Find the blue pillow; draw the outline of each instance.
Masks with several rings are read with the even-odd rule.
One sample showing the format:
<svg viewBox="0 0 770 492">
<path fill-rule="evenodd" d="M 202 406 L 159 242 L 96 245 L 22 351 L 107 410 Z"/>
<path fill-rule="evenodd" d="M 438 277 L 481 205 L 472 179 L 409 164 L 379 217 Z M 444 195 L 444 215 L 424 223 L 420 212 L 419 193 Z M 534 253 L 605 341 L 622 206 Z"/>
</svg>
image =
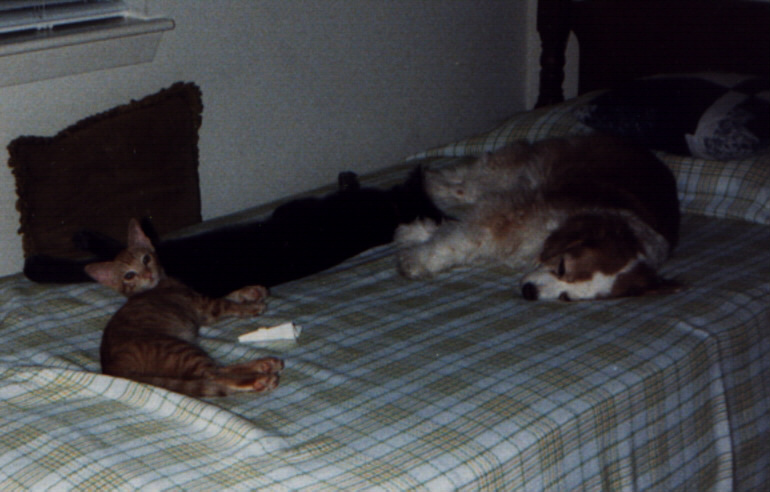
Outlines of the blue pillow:
<svg viewBox="0 0 770 492">
<path fill-rule="evenodd" d="M 770 79 L 736 74 L 683 74 L 650 77 L 636 80 L 624 86 L 600 94 L 576 110 L 576 116 L 584 123 L 600 131 L 630 138 L 652 149 L 716 160 L 742 159 L 757 154 L 770 146 Z"/>
</svg>

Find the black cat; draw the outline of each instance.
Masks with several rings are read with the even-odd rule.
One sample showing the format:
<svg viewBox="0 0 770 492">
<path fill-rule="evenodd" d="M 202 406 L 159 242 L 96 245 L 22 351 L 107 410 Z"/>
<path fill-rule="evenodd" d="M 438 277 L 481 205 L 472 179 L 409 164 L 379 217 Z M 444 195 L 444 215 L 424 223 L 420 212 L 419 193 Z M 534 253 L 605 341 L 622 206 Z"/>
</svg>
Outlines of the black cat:
<svg viewBox="0 0 770 492">
<path fill-rule="evenodd" d="M 424 192 L 421 169 L 416 168 L 404 182 L 386 190 L 360 187 L 354 173 L 341 173 L 339 177 L 340 190 L 323 197 L 300 199 L 278 207 L 268 219 L 211 230 L 194 236 L 160 241 L 148 220 L 143 221 L 142 227 L 155 244 L 156 251 L 168 275 L 176 278 L 204 295 L 218 298 L 247 285 L 262 285 L 268 287 L 316 273 L 372 247 L 390 242 L 398 225 L 423 217 L 441 221 L 443 217 Z M 33 255 L 25 261 L 24 274 L 35 282 L 70 283 L 92 281 L 84 271 L 85 265 L 100 260 L 110 260 L 126 247 L 121 242 L 97 233 L 82 231 L 73 239 L 80 248 L 91 252 L 95 257 L 80 261 Z"/>
</svg>

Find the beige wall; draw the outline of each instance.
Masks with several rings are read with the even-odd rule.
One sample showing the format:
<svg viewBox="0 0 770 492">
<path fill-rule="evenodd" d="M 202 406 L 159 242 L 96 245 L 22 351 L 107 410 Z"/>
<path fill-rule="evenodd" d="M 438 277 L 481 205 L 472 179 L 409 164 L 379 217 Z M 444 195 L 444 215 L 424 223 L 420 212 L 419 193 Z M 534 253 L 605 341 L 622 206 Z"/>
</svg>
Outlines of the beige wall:
<svg viewBox="0 0 770 492">
<path fill-rule="evenodd" d="M 154 62 L 0 88 L 0 153 L 5 163 L 7 142 L 20 135 L 50 135 L 88 115 L 144 96 L 179 80 L 194 81 L 202 88 L 205 108 L 200 138 L 200 171 L 204 218 L 210 218 L 333 181 L 340 170 L 351 169 L 362 174 L 399 161 L 411 153 L 491 128 L 508 115 L 527 106 L 533 98 L 533 24 L 534 0 L 305 0 L 145 0 L 149 13 L 173 17 L 177 28 L 165 33 Z M 16 273 L 23 266 L 13 178 L 6 165 L 0 167 L 0 274 Z"/>
</svg>

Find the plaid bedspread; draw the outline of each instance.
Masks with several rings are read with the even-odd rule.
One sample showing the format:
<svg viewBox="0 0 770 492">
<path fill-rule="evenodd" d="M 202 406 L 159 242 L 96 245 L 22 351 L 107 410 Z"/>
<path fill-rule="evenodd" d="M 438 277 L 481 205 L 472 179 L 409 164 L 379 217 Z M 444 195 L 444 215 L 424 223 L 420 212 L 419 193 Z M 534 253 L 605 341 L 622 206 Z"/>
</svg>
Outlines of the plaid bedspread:
<svg viewBox="0 0 770 492">
<path fill-rule="evenodd" d="M 202 400 L 99 374 L 98 349 L 102 327 L 124 300 L 97 285 L 41 286 L 15 275 L 0 282 L 0 490 L 473 490 L 695 490 L 699 491 L 766 490 L 770 476 L 770 226 L 688 215 L 684 219 L 681 245 L 663 273 L 683 279 L 688 289 L 672 296 L 576 303 L 522 301 L 514 279 L 500 268 L 458 269 L 430 281 L 410 281 L 397 276 L 391 245 L 370 250 L 329 271 L 273 289 L 268 312 L 259 319 L 226 321 L 203 330 L 202 345 L 220 361 L 232 363 L 273 353 L 284 358 L 287 366 L 278 389 L 271 393 Z M 264 347 L 237 343 L 238 334 L 290 320 L 304 327 L 298 343 L 278 342 Z"/>
</svg>

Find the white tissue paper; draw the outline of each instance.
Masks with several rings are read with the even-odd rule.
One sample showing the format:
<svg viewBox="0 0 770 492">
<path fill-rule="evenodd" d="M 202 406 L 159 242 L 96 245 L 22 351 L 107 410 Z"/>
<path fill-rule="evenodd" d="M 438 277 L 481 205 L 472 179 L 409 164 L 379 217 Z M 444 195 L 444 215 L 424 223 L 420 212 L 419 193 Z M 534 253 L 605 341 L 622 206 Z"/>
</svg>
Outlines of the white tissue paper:
<svg viewBox="0 0 770 492">
<path fill-rule="evenodd" d="M 261 327 L 254 331 L 243 334 L 238 337 L 238 341 L 244 343 L 263 342 L 283 340 L 296 340 L 299 336 L 301 332 L 301 327 L 291 322 L 287 322 L 271 327 Z"/>
</svg>

